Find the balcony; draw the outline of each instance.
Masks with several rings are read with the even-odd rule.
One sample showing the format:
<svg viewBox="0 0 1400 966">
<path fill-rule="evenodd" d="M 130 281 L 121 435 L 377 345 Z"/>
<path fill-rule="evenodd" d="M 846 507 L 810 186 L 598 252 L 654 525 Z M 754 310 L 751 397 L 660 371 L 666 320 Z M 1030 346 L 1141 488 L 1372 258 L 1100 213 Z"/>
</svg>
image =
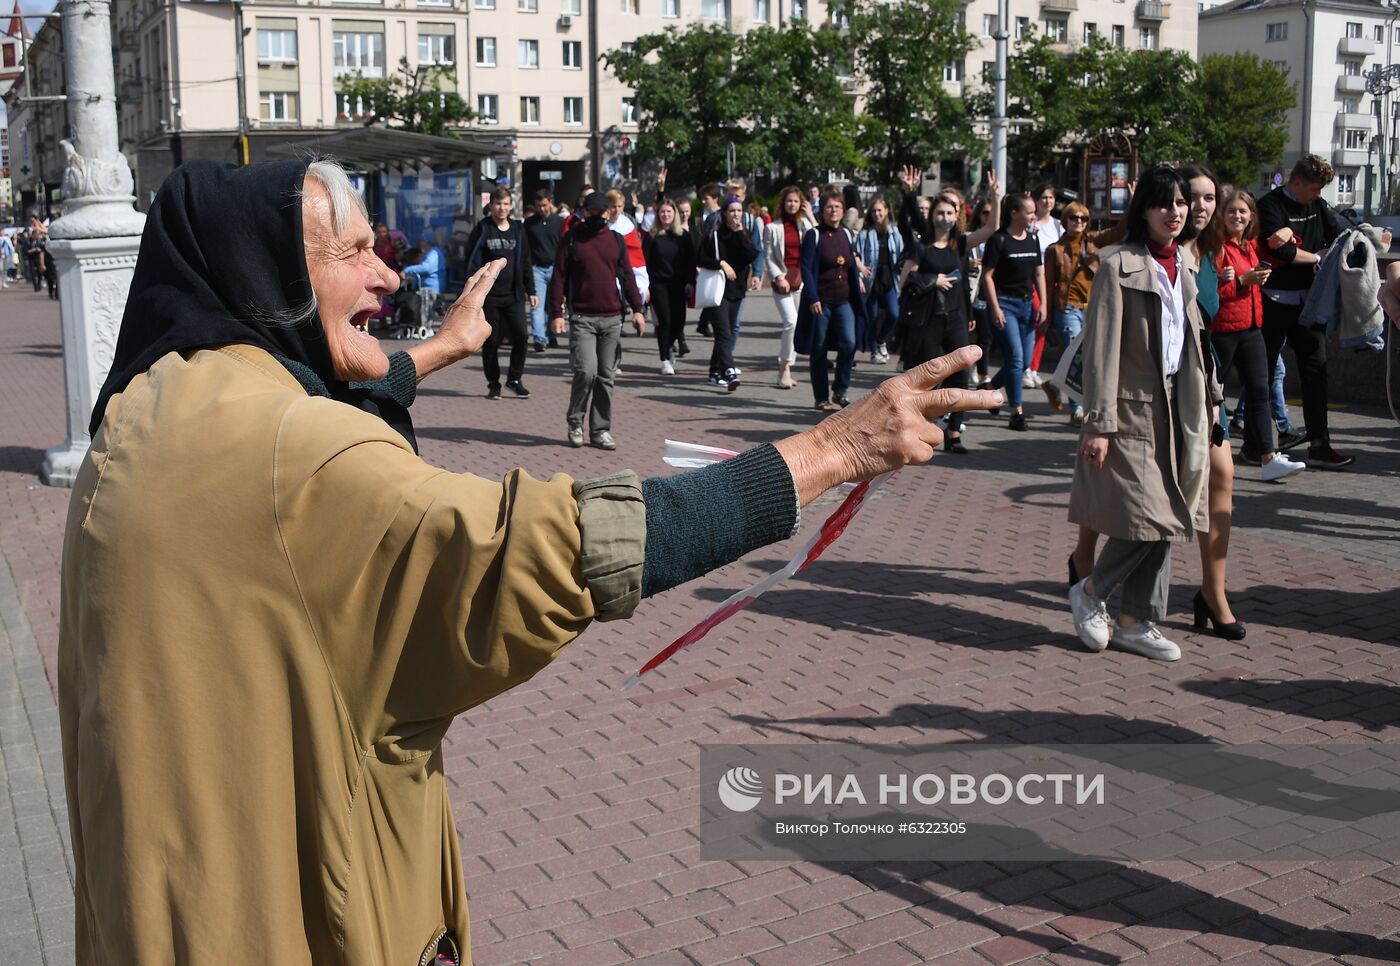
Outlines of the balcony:
<svg viewBox="0 0 1400 966">
<path fill-rule="evenodd" d="M 1159 22 L 1168 19 L 1170 15 L 1170 4 L 1161 2 L 1157 0 L 1140 0 L 1136 7 L 1136 19 L 1143 21 L 1152 21 Z"/>
<path fill-rule="evenodd" d="M 1078 7 L 1078 0 L 1041 0 L 1041 8 L 1046 11 L 1059 11 L 1068 12 L 1077 11 Z"/>
<path fill-rule="evenodd" d="M 1374 133 L 1376 126 L 1376 118 L 1373 114 L 1357 112 L 1353 113 L 1339 112 L 1336 116 L 1335 127 L 1343 129 L 1356 129 Z"/>
<path fill-rule="evenodd" d="M 1336 92 L 1340 94 L 1364 94 L 1366 90 L 1366 78 L 1361 75 L 1342 75 L 1337 78 Z"/>
<path fill-rule="evenodd" d="M 1357 149 L 1335 148 L 1332 155 L 1332 164 L 1338 168 L 1359 168 L 1367 165 L 1369 157 L 1368 151 L 1364 149 Z"/>
<path fill-rule="evenodd" d="M 1343 56 L 1368 57 L 1376 54 L 1378 44 L 1374 39 L 1363 37 L 1344 37 L 1339 42 L 1338 53 Z"/>
</svg>

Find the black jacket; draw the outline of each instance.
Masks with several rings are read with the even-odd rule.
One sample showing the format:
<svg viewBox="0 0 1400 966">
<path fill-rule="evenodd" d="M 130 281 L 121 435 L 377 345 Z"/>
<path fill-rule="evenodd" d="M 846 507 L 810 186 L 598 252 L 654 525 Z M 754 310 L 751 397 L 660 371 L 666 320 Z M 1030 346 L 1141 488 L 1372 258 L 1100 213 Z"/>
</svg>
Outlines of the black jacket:
<svg viewBox="0 0 1400 966">
<path fill-rule="evenodd" d="M 673 284 L 686 285 L 694 281 L 696 274 L 696 254 L 691 238 L 686 234 L 676 235 L 660 232 L 650 237 L 646 253 L 646 261 L 649 278 L 652 284 Z"/>
<path fill-rule="evenodd" d="M 1258 201 L 1260 252 L 1274 268 L 1265 288 L 1283 290 L 1306 290 L 1310 288 L 1315 274 L 1314 265 L 1294 265 L 1293 261 L 1299 248 L 1314 254 L 1327 247 L 1348 227 L 1327 203 L 1319 199 L 1307 205 L 1302 205 L 1288 196 L 1283 187 L 1272 190 Z M 1292 228 L 1295 241 L 1272 251 L 1266 243 L 1267 239 L 1282 227 Z"/>
<path fill-rule="evenodd" d="M 509 283 L 513 300 L 522 300 L 528 295 L 536 295 L 532 265 L 524 225 L 519 221 L 511 218 L 508 230 L 515 242 L 514 256 L 511 260 L 513 275 Z M 489 260 L 484 242 L 487 225 L 494 227 L 494 222 L 488 217 L 478 222 L 467 241 L 466 276 L 470 276 Z"/>
<path fill-rule="evenodd" d="M 721 261 L 727 262 L 735 273 L 735 278 L 726 282 L 725 299 L 736 300 L 744 298 L 748 291 L 748 282 L 757 251 L 748 233 L 742 229 L 735 231 L 722 224 L 709 236 L 702 239 L 697 255 L 697 266 L 708 269 L 719 269 Z"/>
</svg>

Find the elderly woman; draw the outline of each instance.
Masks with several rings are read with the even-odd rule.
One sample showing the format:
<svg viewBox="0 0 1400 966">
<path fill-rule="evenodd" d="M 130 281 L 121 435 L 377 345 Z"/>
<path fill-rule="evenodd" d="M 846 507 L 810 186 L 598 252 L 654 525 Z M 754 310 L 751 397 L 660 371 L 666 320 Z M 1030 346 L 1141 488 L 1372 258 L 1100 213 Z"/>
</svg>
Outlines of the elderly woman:
<svg viewBox="0 0 1400 966">
<path fill-rule="evenodd" d="M 800 508 L 833 485 L 930 457 L 941 436 L 933 420 L 948 411 L 988 406 L 991 395 L 936 389 L 941 379 L 976 359 L 969 351 L 892 379 L 850 410 L 809 431 L 694 473 L 643 482 L 629 471 L 592 481 L 536 480 L 516 470 L 499 483 L 427 465 L 351 386 L 387 377 L 391 363 L 360 326 L 399 281 L 373 253 L 373 236 L 355 192 L 338 166 L 287 161 L 240 168 L 195 161 L 169 176 L 149 214 L 113 365 L 92 420 L 93 445 L 75 484 L 64 543 L 59 682 L 64 760 L 76 874 L 76 960 L 119 963 L 396 963 L 465 960 L 469 934 L 463 869 L 443 772 L 441 742 L 454 716 L 533 676 L 594 620 L 628 618 L 639 601 L 793 533 Z M 477 349 L 490 333 L 481 308 L 501 262 L 480 269 L 448 313 L 439 338 L 451 342 L 428 367 Z"/>
<path fill-rule="evenodd" d="M 1178 242 L 1187 237 L 1189 184 L 1177 170 L 1160 165 L 1141 175 L 1126 217 L 1126 244 L 1101 260 L 1084 317 L 1084 418 L 1069 507 L 1069 521 L 1109 537 L 1090 574 L 1069 589 L 1077 635 L 1088 650 L 1101 651 L 1110 645 L 1157 660 L 1175 661 L 1181 649 L 1155 626 L 1165 617 L 1173 544 L 1207 529 L 1207 482 L 1213 406 L 1221 401 L 1204 339 L 1204 325 L 1197 299 L 1195 258 L 1183 258 Z M 1106 601 L 1121 590 L 1121 606 L 1117 623 L 1110 620 Z"/>
</svg>

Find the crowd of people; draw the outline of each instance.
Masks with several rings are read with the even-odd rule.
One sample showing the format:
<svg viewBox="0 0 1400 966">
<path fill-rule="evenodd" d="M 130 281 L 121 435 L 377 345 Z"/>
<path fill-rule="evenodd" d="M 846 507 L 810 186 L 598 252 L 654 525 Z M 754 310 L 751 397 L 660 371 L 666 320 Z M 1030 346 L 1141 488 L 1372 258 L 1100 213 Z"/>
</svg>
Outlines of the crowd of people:
<svg viewBox="0 0 1400 966">
<path fill-rule="evenodd" d="M 11 233 L 0 233 L 0 287 L 8 288 L 12 278 L 21 278 L 32 286 L 34 293 L 46 288 L 49 298 L 55 300 L 59 298 L 57 265 L 48 251 L 49 236 L 47 223 L 36 215 L 31 215 L 27 226 Z"/>
</svg>

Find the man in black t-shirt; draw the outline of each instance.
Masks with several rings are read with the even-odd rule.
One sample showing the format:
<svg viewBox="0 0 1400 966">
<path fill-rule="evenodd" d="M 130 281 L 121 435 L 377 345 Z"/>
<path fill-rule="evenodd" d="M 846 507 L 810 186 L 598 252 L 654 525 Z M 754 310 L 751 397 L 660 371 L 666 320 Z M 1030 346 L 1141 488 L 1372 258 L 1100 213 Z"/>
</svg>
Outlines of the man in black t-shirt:
<svg viewBox="0 0 1400 966">
<path fill-rule="evenodd" d="M 548 190 L 541 189 L 536 192 L 534 201 L 535 213 L 526 218 L 523 224 L 528 244 L 535 292 L 539 296 L 548 291 L 558 246 L 563 231 L 564 221 L 555 208 L 552 196 Z M 538 299 L 531 312 L 531 337 L 535 351 L 542 352 L 547 345 L 557 347 L 554 335 L 548 331 L 546 312 L 541 300 Z"/>
<path fill-rule="evenodd" d="M 491 194 L 488 217 L 479 222 L 468 241 L 467 278 L 488 261 L 505 260 L 507 264 L 497 276 L 483 306 L 485 316 L 493 331 L 481 349 L 484 372 L 488 382 L 488 399 L 496 400 L 502 397 L 498 351 L 502 342 L 509 338 L 511 345 L 509 368 L 505 385 L 521 398 L 531 395 L 523 385 L 523 371 L 530 334 L 525 314 L 526 299 L 532 309 L 539 305 L 525 231 L 521 222 L 510 218 L 513 202 L 509 189 L 499 186 Z"/>
</svg>

